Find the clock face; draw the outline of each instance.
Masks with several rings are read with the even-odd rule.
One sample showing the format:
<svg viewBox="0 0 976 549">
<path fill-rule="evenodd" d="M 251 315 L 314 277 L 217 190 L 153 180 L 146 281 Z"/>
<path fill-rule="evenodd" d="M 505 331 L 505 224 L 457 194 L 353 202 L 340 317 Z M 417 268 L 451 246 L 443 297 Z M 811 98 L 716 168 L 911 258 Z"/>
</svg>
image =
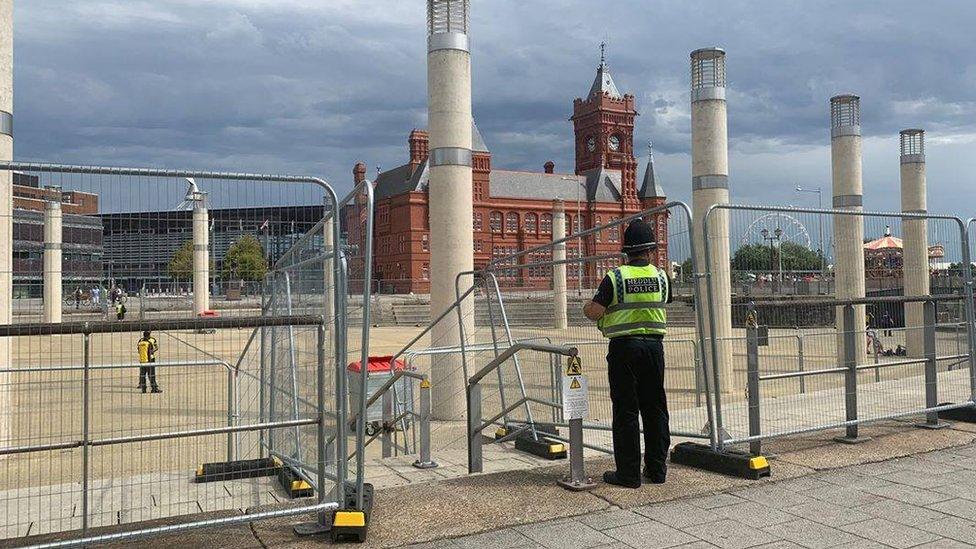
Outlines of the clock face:
<svg viewBox="0 0 976 549">
<path fill-rule="evenodd" d="M 586 144 L 589 151 L 592 152 L 595 150 L 596 146 L 596 142 L 595 138 L 591 136 L 592 137 L 589 137 Z"/>
<path fill-rule="evenodd" d="M 609 148 L 614 151 L 619 150 L 620 142 L 620 138 L 616 135 L 612 135 L 609 139 Z"/>
</svg>

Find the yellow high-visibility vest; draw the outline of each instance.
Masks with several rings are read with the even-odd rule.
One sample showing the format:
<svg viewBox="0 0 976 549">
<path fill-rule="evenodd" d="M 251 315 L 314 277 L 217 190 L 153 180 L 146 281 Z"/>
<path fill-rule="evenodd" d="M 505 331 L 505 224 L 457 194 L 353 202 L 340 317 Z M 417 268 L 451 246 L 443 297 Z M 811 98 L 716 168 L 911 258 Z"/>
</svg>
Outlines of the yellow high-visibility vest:
<svg viewBox="0 0 976 549">
<path fill-rule="evenodd" d="M 151 337 L 147 339 L 145 338 L 139 339 L 137 346 L 140 363 L 148 363 L 152 359 L 154 359 L 157 347 L 156 339 Z"/>
<path fill-rule="evenodd" d="M 598 326 L 604 336 L 610 338 L 637 335 L 666 335 L 666 313 L 665 306 L 668 293 L 668 279 L 666 274 L 652 265 L 642 266 L 622 265 L 609 273 L 614 290 L 612 299 L 604 315 L 598 322 Z"/>
</svg>

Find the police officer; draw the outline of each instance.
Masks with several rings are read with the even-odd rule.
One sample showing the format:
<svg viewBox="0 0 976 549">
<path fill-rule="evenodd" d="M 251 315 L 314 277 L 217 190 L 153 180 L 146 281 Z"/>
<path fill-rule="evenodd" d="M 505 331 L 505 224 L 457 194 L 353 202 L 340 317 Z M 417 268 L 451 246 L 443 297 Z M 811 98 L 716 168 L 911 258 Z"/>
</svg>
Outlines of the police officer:
<svg viewBox="0 0 976 549">
<path fill-rule="evenodd" d="M 627 262 L 605 276 L 595 296 L 584 308 L 584 313 L 590 320 L 597 321 L 599 329 L 609 340 L 608 367 L 610 394 L 613 409 L 612 432 L 616 470 L 604 473 L 603 480 L 610 484 L 633 488 L 641 486 L 640 416 L 643 420 L 645 452 L 643 478 L 655 484 L 665 483 L 667 469 L 666 460 L 670 444 L 668 411 L 664 386 L 664 360 L 663 339 L 666 332 L 665 304 L 671 301 L 671 282 L 667 273 L 651 265 L 651 253 L 656 247 L 652 226 L 641 220 L 635 220 L 625 230 L 623 251 L 627 254 Z"/>
<path fill-rule="evenodd" d="M 156 355 L 158 351 L 158 344 L 157 339 L 151 336 L 151 332 L 147 330 L 139 340 L 137 344 L 140 366 L 139 383 L 138 388 L 145 394 L 147 387 L 147 377 L 151 386 L 151 393 L 161 393 L 162 391 L 158 385 L 156 379 L 156 367 L 153 365 L 156 361 Z"/>
</svg>

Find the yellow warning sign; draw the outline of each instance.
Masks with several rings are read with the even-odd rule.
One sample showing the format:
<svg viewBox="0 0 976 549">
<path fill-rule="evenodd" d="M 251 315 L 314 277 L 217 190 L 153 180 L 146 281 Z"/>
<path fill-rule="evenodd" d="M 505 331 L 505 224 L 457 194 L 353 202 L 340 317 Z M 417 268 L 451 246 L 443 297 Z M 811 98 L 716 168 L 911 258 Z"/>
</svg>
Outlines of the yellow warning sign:
<svg viewBox="0 0 976 549">
<path fill-rule="evenodd" d="M 566 374 L 568 376 L 577 376 L 582 375 L 582 369 L 581 362 L 578 356 L 575 356 L 570 358 L 567 365 Z"/>
<path fill-rule="evenodd" d="M 426 378 L 422 380 L 420 384 L 420 388 L 425 389 L 430 389 L 431 387 L 431 383 L 428 378 L 427 380 Z"/>
<path fill-rule="evenodd" d="M 577 377 L 574 376 L 570 384 L 570 388 L 573 389 L 580 389 L 581 385 Z"/>
</svg>

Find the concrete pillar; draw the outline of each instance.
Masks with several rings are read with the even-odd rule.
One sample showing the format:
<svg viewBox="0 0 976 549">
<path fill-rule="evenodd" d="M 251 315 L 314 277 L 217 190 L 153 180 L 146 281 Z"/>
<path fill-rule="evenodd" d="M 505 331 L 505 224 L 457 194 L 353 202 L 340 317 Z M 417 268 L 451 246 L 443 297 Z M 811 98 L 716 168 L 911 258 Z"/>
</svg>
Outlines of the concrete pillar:
<svg viewBox="0 0 976 549">
<path fill-rule="evenodd" d="M 831 127 L 831 153 L 834 209 L 857 211 L 863 211 L 862 163 L 860 117 L 860 98 L 854 95 L 838 95 L 830 99 Z M 863 243 L 864 227 L 863 216 L 833 215 L 835 292 L 838 299 L 860 298 L 865 296 L 865 272 Z M 856 349 L 855 356 L 862 361 L 866 354 L 866 337 L 860 333 L 855 339 Z M 865 305 L 855 306 L 855 318 L 862 329 L 865 325 Z M 844 355 L 844 335 L 839 333 L 837 341 L 838 363 L 842 363 Z M 842 317 L 843 308 L 837 308 L 836 321 L 839 328 Z"/>
<path fill-rule="evenodd" d="M 567 307 L 567 276 L 566 263 L 553 265 L 554 329 L 564 329 L 568 328 Z M 553 205 L 553 218 L 552 235 L 554 241 L 561 240 L 566 236 L 565 206 L 563 200 L 554 200 Z M 566 257 L 566 243 L 565 242 L 554 245 L 552 255 L 553 261 L 564 261 Z"/>
<path fill-rule="evenodd" d="M 702 329 L 706 337 L 727 338 L 731 336 L 731 292 L 730 269 L 729 217 L 727 209 L 718 211 L 709 216 L 708 235 L 703 232 L 703 222 L 706 213 L 713 204 L 729 203 L 727 109 L 725 95 L 726 78 L 725 65 L 725 52 L 718 48 L 706 48 L 691 52 L 692 184 L 692 194 L 695 230 L 694 250 L 699 270 L 704 272 L 706 265 L 711 265 L 713 294 L 701 301 L 706 325 Z M 730 341 L 726 339 L 717 342 L 718 354 L 713 372 L 717 371 L 721 390 L 727 393 L 735 388 Z M 705 257 L 704 238 L 708 238 L 710 257 Z M 710 310 L 714 317 L 714 333 L 709 321 Z M 707 356 L 707 361 L 710 365 L 712 356 Z"/>
<path fill-rule="evenodd" d="M 206 193 L 193 189 L 192 206 L 193 266 L 193 306 L 195 315 L 199 315 L 210 309 L 209 250 L 209 217 L 206 205 Z"/>
<path fill-rule="evenodd" d="M 62 322 L 62 210 L 60 201 L 51 200 L 46 202 L 44 216 L 43 284 L 43 321 L 50 323 Z"/>
<path fill-rule="evenodd" d="M 13 161 L 13 0 L 0 0 L 0 160 Z M 13 211 L 12 174 L 8 171 L 1 171 L 0 176 L 0 324 L 9 324 L 12 320 L 12 216 Z M 13 440 L 10 436 L 11 414 L 9 388 L 14 381 L 9 378 L 0 377 L 0 440 Z M 0 369 L 7 369 L 11 362 L 10 339 L 0 337 Z"/>
<path fill-rule="evenodd" d="M 455 280 L 458 273 L 473 270 L 472 195 L 472 151 L 471 74 L 468 30 L 469 0 L 428 0 L 428 59 L 429 175 L 429 218 L 431 238 L 431 314 L 435 319 L 456 301 Z M 465 382 L 459 355 L 443 355 L 432 360 L 432 415 L 437 420 L 462 420 L 465 413 Z M 460 342 L 456 314 L 451 314 L 431 330 L 431 346 L 457 346 Z M 473 333 L 473 299 L 463 303 L 461 312 L 466 334 Z M 462 291 L 471 285 L 472 279 L 466 276 L 461 282 Z"/>
<path fill-rule="evenodd" d="M 924 129 L 907 129 L 900 132 L 900 170 L 902 211 L 906 213 L 927 213 L 927 196 L 926 169 L 924 147 Z M 929 274 L 927 221 L 918 219 L 904 219 L 902 223 L 903 229 L 903 264 L 904 292 L 906 296 L 928 295 L 930 282 Z M 905 304 L 906 348 L 909 357 L 920 358 L 924 356 L 924 333 L 922 329 L 924 322 L 924 303 Z"/>
</svg>

